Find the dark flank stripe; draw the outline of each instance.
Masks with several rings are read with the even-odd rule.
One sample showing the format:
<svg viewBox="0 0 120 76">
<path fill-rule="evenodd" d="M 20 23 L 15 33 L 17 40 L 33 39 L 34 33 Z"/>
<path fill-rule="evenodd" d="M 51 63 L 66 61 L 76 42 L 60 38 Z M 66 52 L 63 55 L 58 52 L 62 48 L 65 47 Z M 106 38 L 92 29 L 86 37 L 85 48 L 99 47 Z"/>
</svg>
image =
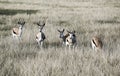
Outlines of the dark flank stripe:
<svg viewBox="0 0 120 76">
<path fill-rule="evenodd" d="M 13 33 L 16 34 L 18 34 L 14 31 L 13 29 Z"/>
<path fill-rule="evenodd" d="M 92 38 L 92 40 L 96 47 L 97 47 L 97 46 L 94 40 Z"/>
<path fill-rule="evenodd" d="M 45 35 L 43 34 L 42 33 L 42 38 L 43 40 L 46 39 Z"/>
</svg>

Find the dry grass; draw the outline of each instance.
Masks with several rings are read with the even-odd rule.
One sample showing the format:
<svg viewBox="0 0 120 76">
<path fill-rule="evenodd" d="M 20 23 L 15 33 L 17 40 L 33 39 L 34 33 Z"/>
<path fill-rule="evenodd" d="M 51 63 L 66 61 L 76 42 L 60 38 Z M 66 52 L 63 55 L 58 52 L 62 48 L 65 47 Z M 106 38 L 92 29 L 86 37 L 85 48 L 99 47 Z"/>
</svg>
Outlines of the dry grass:
<svg viewBox="0 0 120 76">
<path fill-rule="evenodd" d="M 8 1 L 8 0 L 4 1 L 0 0 L 0 7 L 4 12 L 6 11 L 7 13 L 0 13 L 0 76 L 120 76 L 120 11 L 119 4 L 117 0 L 111 0 L 110 2 L 107 0 L 101 0 L 98 2 L 95 2 L 99 0 L 69 0 L 63 1 L 53 0 L 50 2 L 47 0 L 46 1 L 40 0 L 42 1 L 34 0 L 19 0 L 21 1 L 12 0 Z M 67 30 L 75 30 L 76 32 L 78 44 L 76 48 L 74 49 L 69 49 L 66 47 L 62 47 L 61 45 L 61 41 L 59 38 L 59 34 L 56 29 L 62 29 L 64 28 Z M 24 29 L 24 31 L 22 37 L 22 42 L 20 43 L 15 43 L 11 36 L 11 28 L 15 26 L 19 18 L 23 18 L 26 22 Z M 47 19 L 45 28 L 43 30 L 47 38 L 45 41 L 44 46 L 43 48 L 39 49 L 35 40 L 35 35 L 39 32 L 38 29 L 37 25 L 33 24 L 33 22 L 41 20 L 44 20 Z M 91 49 L 90 42 L 91 37 L 96 33 L 100 35 L 102 37 L 103 43 L 104 44 L 103 51 L 100 51 L 96 52 Z M 21 12 L 20 14 L 19 10 L 36 10 L 36 12 L 26 13 L 26 11 Z M 8 10 L 3 10 L 3 8 L 6 9 L 10 9 Z M 15 14 L 11 14 L 11 13 L 15 12 Z"/>
</svg>

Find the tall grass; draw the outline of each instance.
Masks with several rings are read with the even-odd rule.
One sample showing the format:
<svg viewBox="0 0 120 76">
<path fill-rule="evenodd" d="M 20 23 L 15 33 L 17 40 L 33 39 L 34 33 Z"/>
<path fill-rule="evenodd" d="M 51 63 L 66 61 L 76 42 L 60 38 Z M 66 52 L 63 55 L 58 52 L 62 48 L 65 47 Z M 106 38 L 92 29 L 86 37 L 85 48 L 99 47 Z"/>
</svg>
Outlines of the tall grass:
<svg viewBox="0 0 120 76">
<path fill-rule="evenodd" d="M 102 6 L 101 4 L 99 7 L 99 3 L 93 3 L 91 8 L 91 4 L 87 3 L 84 6 L 85 2 L 85 1 L 90 1 L 88 0 L 82 0 L 80 1 L 84 1 L 84 3 L 77 1 L 79 0 L 74 0 L 74 2 L 70 4 L 66 4 L 70 2 L 67 2 L 72 0 L 66 0 L 65 4 L 63 0 L 63 3 L 64 7 L 62 6 L 58 6 L 60 3 L 57 5 L 53 5 L 56 3 L 47 3 L 49 4 L 46 9 L 46 3 L 43 2 L 43 5 L 34 4 L 34 2 L 33 1 L 33 5 L 24 4 L 24 3 L 26 1 L 20 0 L 23 1 L 24 9 L 23 6 L 19 7 L 17 6 L 15 10 L 19 8 L 23 10 L 29 9 L 34 10 L 35 7 L 38 7 L 36 13 L 28 14 L 24 13 L 26 12 L 21 13 L 17 12 L 16 14 L 8 14 L 0 15 L 0 76 L 120 76 L 120 24 L 120 19 L 119 15 L 120 11 L 119 10 L 120 8 L 112 7 L 112 3 L 107 7 L 106 8 L 107 4 Z M 77 41 L 77 47 L 74 49 L 70 49 L 67 47 L 62 46 L 61 40 L 60 40 L 59 36 L 59 32 L 57 32 L 57 29 L 63 29 L 67 30 L 71 30 L 70 31 L 74 30 L 76 31 Z M 38 27 L 37 25 L 36 25 L 32 23 L 39 21 L 43 21 L 41 20 L 46 20 L 46 24 L 43 30 L 46 36 L 46 39 L 43 48 L 39 48 L 35 39 L 36 34 L 39 32 Z M 12 27 L 16 27 L 17 26 L 17 22 L 20 18 L 24 18 L 25 22 L 26 22 L 25 26 L 23 30 L 22 38 L 22 42 L 18 43 L 17 41 L 12 38 L 11 31 Z M 104 46 L 102 51 L 96 51 L 98 52 L 93 51 L 90 45 L 90 41 L 92 37 L 96 33 L 101 36 Z M 15 4 L 5 3 L 10 6 L 10 10 L 14 8 L 13 5 Z M 15 0 L 11 0 L 12 3 Z M 83 6 L 79 6 L 80 3 Z M 103 0 L 99 1 L 103 2 Z M 67 33 L 66 30 L 65 33 Z"/>
</svg>

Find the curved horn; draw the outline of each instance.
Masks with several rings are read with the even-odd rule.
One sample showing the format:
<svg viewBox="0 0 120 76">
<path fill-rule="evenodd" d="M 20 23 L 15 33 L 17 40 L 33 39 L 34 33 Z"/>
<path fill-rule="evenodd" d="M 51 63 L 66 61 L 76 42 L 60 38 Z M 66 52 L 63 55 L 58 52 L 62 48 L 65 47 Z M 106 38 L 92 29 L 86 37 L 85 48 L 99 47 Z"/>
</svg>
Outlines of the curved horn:
<svg viewBox="0 0 120 76">
<path fill-rule="evenodd" d="M 76 33 L 75 29 L 73 32 L 74 33 Z"/>
<path fill-rule="evenodd" d="M 23 18 L 19 18 L 18 24 L 24 25 L 25 23 L 24 19 Z"/>
<path fill-rule="evenodd" d="M 63 29 L 63 33 L 65 30 L 66 29 Z"/>
</svg>

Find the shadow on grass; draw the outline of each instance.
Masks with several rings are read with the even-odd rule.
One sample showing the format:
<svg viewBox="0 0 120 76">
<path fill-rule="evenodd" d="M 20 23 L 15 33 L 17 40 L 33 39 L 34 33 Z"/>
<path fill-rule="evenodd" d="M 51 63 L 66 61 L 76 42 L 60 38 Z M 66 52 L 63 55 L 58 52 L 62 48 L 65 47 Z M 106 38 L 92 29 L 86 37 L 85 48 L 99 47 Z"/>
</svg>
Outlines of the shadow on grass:
<svg viewBox="0 0 120 76">
<path fill-rule="evenodd" d="M 120 21 L 112 20 L 95 20 L 96 23 L 105 24 L 120 24 Z"/>
<path fill-rule="evenodd" d="M 26 13 L 27 14 L 34 14 L 38 12 L 38 10 L 25 10 L 13 9 L 0 9 L 0 15 L 13 15 Z"/>
</svg>

